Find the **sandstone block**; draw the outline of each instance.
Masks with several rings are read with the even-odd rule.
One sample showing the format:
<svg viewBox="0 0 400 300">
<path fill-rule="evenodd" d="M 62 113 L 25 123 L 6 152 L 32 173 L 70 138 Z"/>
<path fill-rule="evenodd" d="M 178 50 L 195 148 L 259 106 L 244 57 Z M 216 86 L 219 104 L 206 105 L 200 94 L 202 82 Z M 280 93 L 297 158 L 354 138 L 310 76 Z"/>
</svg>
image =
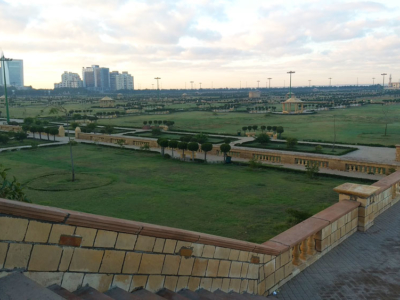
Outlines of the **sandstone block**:
<svg viewBox="0 0 400 300">
<path fill-rule="evenodd" d="M 192 273 L 193 266 L 195 258 L 182 258 L 178 273 L 180 275 L 191 275 Z"/>
<path fill-rule="evenodd" d="M 13 218 L 7 217 L 0 217 L 0 240 L 18 241 L 22 241 L 25 235 L 27 228 L 28 224 L 28 220 L 24 219 Z"/>
<path fill-rule="evenodd" d="M 229 290 L 234 292 L 239 293 L 240 291 L 241 280 L 239 279 L 231 279 L 230 282 Z"/>
<path fill-rule="evenodd" d="M 67 271 L 69 267 L 74 250 L 74 248 L 68 247 L 64 247 L 61 259 L 58 270 L 62 272 Z"/>
<path fill-rule="evenodd" d="M 62 248 L 57 246 L 49 245 L 34 245 L 29 264 L 28 271 L 57 271 L 59 264 L 62 252 Z"/>
<path fill-rule="evenodd" d="M 240 250 L 235 250 L 233 249 L 230 251 L 229 260 L 232 260 L 237 261 L 239 258 Z"/>
<path fill-rule="evenodd" d="M 4 265 L 5 259 L 7 253 L 8 247 L 8 243 L 4 243 L 0 242 L 0 269 L 2 269 Z"/>
<path fill-rule="evenodd" d="M 192 242 L 191 244 L 191 242 L 181 241 L 177 241 L 176 247 L 175 249 L 175 253 L 178 253 L 181 249 L 183 247 L 187 248 L 191 247 Z"/>
<path fill-rule="evenodd" d="M 156 237 L 151 237 L 139 235 L 135 246 L 135 250 L 140 251 L 142 251 L 151 252 L 154 246 Z"/>
<path fill-rule="evenodd" d="M 259 265 L 257 264 L 249 264 L 249 270 L 248 268 L 247 278 L 252 279 L 258 279 L 259 267 Z"/>
<path fill-rule="evenodd" d="M 249 280 L 242 280 L 241 283 L 240 289 L 240 293 L 243 293 L 247 291 L 248 290 Z"/>
<path fill-rule="evenodd" d="M 84 277 L 83 282 L 83 286 L 88 285 L 93 288 L 99 291 L 99 292 L 103 292 L 107 291 L 110 287 L 112 282 L 113 276 L 114 275 L 100 274 L 86 274 Z"/>
<path fill-rule="evenodd" d="M 264 268 L 264 276 L 267 277 L 274 273 L 275 271 L 275 260 L 271 260 L 271 261 L 265 264 L 263 268 Z"/>
<path fill-rule="evenodd" d="M 294 266 L 293 265 L 292 263 L 289 263 L 285 265 L 284 268 L 285 272 L 284 273 L 285 278 L 291 275 L 293 271 Z"/>
<path fill-rule="evenodd" d="M 157 275 L 150 275 L 147 282 L 146 289 L 149 291 L 154 293 L 158 291 L 164 287 L 165 276 Z"/>
<path fill-rule="evenodd" d="M 114 248 L 116 242 L 117 236 L 117 232 L 101 230 L 98 230 L 97 235 L 95 239 L 94 247 L 105 248 Z"/>
<path fill-rule="evenodd" d="M 211 288 L 212 282 L 212 278 L 201 278 L 200 284 L 200 288 L 202 288 L 209 291 Z"/>
<path fill-rule="evenodd" d="M 187 276 L 180 276 L 178 279 L 176 290 L 178 291 L 182 289 L 187 288 L 189 280 L 189 277 Z"/>
<path fill-rule="evenodd" d="M 330 238 L 331 238 L 329 235 L 328 237 L 321 241 L 322 240 L 315 240 L 315 242 L 316 250 L 320 252 L 324 251 L 329 245 L 330 247 L 331 242 Z"/>
<path fill-rule="evenodd" d="M 161 274 L 163 264 L 165 256 L 166 255 L 156 254 L 143 254 L 139 270 L 140 275 L 141 274 Z"/>
<path fill-rule="evenodd" d="M 74 226 L 65 225 L 61 224 L 53 224 L 50 234 L 48 243 L 54 244 L 58 244 L 60 239 L 61 234 L 70 235 L 74 234 L 75 228 Z"/>
<path fill-rule="evenodd" d="M 100 273 L 121 273 L 121 271 L 125 256 L 125 251 L 106 250 L 104 254 L 103 259 L 101 264 Z"/>
<path fill-rule="evenodd" d="M 226 248 L 218 247 L 216 247 L 214 255 L 214 258 L 219 259 L 228 259 L 230 254 L 230 249 Z"/>
<path fill-rule="evenodd" d="M 244 262 L 248 262 L 249 260 L 249 258 L 250 252 L 244 251 L 240 251 L 239 257 L 238 260 Z"/>
<path fill-rule="evenodd" d="M 216 277 L 217 275 L 219 264 L 219 260 L 209 260 L 206 273 L 206 277 Z"/>
<path fill-rule="evenodd" d="M 117 287 L 122 289 L 126 291 L 129 291 L 130 285 L 132 280 L 132 276 L 128 275 L 115 275 L 112 283 L 112 287 Z"/>
<path fill-rule="evenodd" d="M 170 290 L 172 291 L 176 291 L 177 281 L 178 283 L 178 277 L 176 276 L 166 276 L 165 280 L 164 285 L 165 288 Z"/>
<path fill-rule="evenodd" d="M 231 291 L 229 290 L 230 282 L 230 278 L 223 278 L 222 281 L 222 285 L 221 289 L 222 291 L 227 293 L 227 292 Z"/>
<path fill-rule="evenodd" d="M 11 244 L 10 243 L 8 252 L 4 266 L 4 268 L 8 269 L 21 268 L 26 268 L 30 257 L 30 253 L 32 248 L 32 245 L 24 244 Z"/>
<path fill-rule="evenodd" d="M 69 273 L 64 273 L 64 274 L 61 286 L 71 292 L 75 291 L 76 290 L 80 287 L 82 286 L 83 279 L 84 275 L 83 273 L 71 273 L 67 272 Z"/>
<path fill-rule="evenodd" d="M 265 290 L 268 290 L 274 286 L 275 282 L 275 274 L 272 274 L 266 278 L 265 281 Z"/>
<path fill-rule="evenodd" d="M 246 278 L 247 276 L 249 265 L 248 263 L 243 263 L 242 266 L 241 272 L 241 276 L 242 278 Z"/>
<path fill-rule="evenodd" d="M 202 277 L 206 275 L 205 274 L 207 267 L 208 261 L 207 259 L 197 258 L 196 257 L 194 264 L 192 274 L 192 276 L 198 276 Z"/>
<path fill-rule="evenodd" d="M 203 252 L 204 246 L 205 245 L 201 244 L 194 243 L 192 244 L 193 250 L 193 256 L 197 257 L 201 257 Z"/>
<path fill-rule="evenodd" d="M 331 225 L 331 229 L 333 233 L 334 232 L 338 229 L 338 221 L 334 221 Z"/>
<path fill-rule="evenodd" d="M 137 239 L 137 235 L 121 233 L 119 233 L 115 247 L 116 249 L 129 250 L 133 250 Z"/>
<path fill-rule="evenodd" d="M 131 285 L 130 290 L 131 291 L 137 288 L 144 287 L 145 287 L 148 279 L 148 276 L 140 275 L 134 275 L 132 281 Z"/>
<path fill-rule="evenodd" d="M 187 288 L 192 291 L 197 291 L 195 290 L 199 289 L 200 283 L 200 278 L 198 277 L 190 277 L 189 280 Z"/>
<path fill-rule="evenodd" d="M 263 260 L 263 262 L 264 264 L 272 260 L 273 257 L 270 255 L 265 254 Z"/>
<path fill-rule="evenodd" d="M 168 253 L 172 254 L 175 253 L 175 250 L 177 242 L 176 240 L 166 239 L 163 251 L 163 253 Z"/>
<path fill-rule="evenodd" d="M 222 285 L 222 278 L 214 278 L 212 281 L 212 283 L 211 290 L 209 291 L 213 292 L 219 289 L 221 289 Z"/>
<path fill-rule="evenodd" d="M 24 275 L 39 284 L 45 287 L 55 284 L 60 285 L 63 277 L 63 273 L 59 272 L 24 272 Z"/>
<path fill-rule="evenodd" d="M 73 255 L 69 270 L 73 272 L 88 272 L 93 273 L 99 271 L 100 265 L 103 257 L 104 251 L 100 250 L 87 249 L 81 248 L 76 248 Z"/>
<path fill-rule="evenodd" d="M 231 265 L 231 261 L 223 260 L 221 260 L 219 266 L 217 276 L 220 277 L 228 277 Z M 221 283 L 222 285 L 222 282 Z"/>
<path fill-rule="evenodd" d="M 207 245 L 204 246 L 204 247 L 202 256 L 206 258 L 213 258 L 214 256 L 215 250 L 215 246 Z"/>
<path fill-rule="evenodd" d="M 159 238 L 157 238 L 155 242 L 154 249 L 153 247 L 153 252 L 158 253 L 162 253 L 163 251 L 164 245 L 165 243 L 165 239 Z"/>
<path fill-rule="evenodd" d="M 138 272 L 138 271 L 142 256 L 142 253 L 128 252 L 126 254 L 124 263 L 122 273 L 129 274 L 134 274 Z"/>
<path fill-rule="evenodd" d="M 162 271 L 162 274 L 171 275 L 177 275 L 181 261 L 181 257 L 176 255 L 166 255 Z"/>
<path fill-rule="evenodd" d="M 241 274 L 242 262 L 233 261 L 231 265 L 230 274 L 229 272 L 229 277 L 233 278 L 237 278 L 241 277 Z"/>
<path fill-rule="evenodd" d="M 265 291 L 266 293 L 266 288 L 265 284 L 266 280 L 263 281 L 258 284 L 257 290 L 257 294 L 260 295 L 264 295 Z"/>
<path fill-rule="evenodd" d="M 96 237 L 97 230 L 96 229 L 81 227 L 77 227 L 76 230 L 75 234 L 82 237 L 81 247 L 93 247 L 95 237 Z"/>
<path fill-rule="evenodd" d="M 284 279 L 284 267 L 279 268 L 281 269 L 276 270 L 275 275 L 275 284 L 279 283 L 280 281 Z"/>
<path fill-rule="evenodd" d="M 52 225 L 49 223 L 44 223 L 35 221 L 31 221 L 30 220 L 25 238 L 26 243 L 27 242 L 33 242 L 44 243 L 48 240 L 50 232 Z"/>
<path fill-rule="evenodd" d="M 289 250 L 287 251 L 282 253 L 281 256 L 281 266 L 285 265 L 291 261 L 291 251 Z"/>
</svg>

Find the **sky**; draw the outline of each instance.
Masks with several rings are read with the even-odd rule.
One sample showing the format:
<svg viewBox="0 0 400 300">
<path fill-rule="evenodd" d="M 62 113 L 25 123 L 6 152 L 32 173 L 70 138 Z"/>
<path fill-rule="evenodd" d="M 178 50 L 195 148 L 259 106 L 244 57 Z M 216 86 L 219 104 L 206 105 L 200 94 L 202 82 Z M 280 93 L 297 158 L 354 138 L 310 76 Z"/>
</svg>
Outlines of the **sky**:
<svg viewBox="0 0 400 300">
<path fill-rule="evenodd" d="M 127 71 L 135 77 L 135 88 L 152 88 L 156 77 L 160 77 L 162 89 L 191 87 L 198 88 L 225 87 L 265 87 L 271 77 L 271 87 L 289 85 L 288 71 L 295 71 L 292 77 L 292 85 L 300 86 L 315 85 L 328 85 L 330 76 L 333 85 L 356 84 L 367 84 L 382 82 L 381 72 L 392 74 L 394 82 L 400 80 L 400 1 L 388 0 L 383 1 L 309 0 L 286 1 L 266 0 L 193 0 L 187 1 L 159 0 L 84 0 L 0 0 L 0 47 L 7 57 L 24 60 L 25 85 L 31 85 L 35 88 L 53 88 L 55 83 L 60 81 L 63 71 L 82 73 L 82 67 L 97 65 L 120 71 Z"/>
</svg>

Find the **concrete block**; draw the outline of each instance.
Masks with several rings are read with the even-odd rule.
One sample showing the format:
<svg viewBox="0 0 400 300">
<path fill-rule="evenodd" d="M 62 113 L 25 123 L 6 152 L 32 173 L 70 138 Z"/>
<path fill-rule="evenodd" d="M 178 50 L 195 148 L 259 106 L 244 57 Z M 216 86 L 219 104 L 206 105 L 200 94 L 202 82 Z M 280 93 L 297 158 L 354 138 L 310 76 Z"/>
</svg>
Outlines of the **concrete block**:
<svg viewBox="0 0 400 300">
<path fill-rule="evenodd" d="M 212 285 L 210 291 L 213 292 L 219 289 L 221 289 L 222 285 L 222 278 L 214 278 L 212 281 Z"/>
<path fill-rule="evenodd" d="M 32 247 L 32 245 L 26 244 L 11 244 L 10 243 L 8 252 L 4 266 L 4 268 L 8 269 L 21 268 L 25 269 L 27 266 L 29 260 Z"/>
<path fill-rule="evenodd" d="M 49 223 L 45 223 L 34 221 L 30 221 L 28 227 L 27 232 L 25 238 L 25 242 L 29 242 L 46 243 L 48 240 L 50 232 L 52 225 Z"/>
<path fill-rule="evenodd" d="M 249 267 L 249 264 L 247 263 L 243 263 L 242 266 L 241 272 L 241 276 L 242 278 L 246 278 L 247 276 L 248 271 Z"/>
<path fill-rule="evenodd" d="M 100 265 L 103 257 L 104 251 L 100 250 L 88 249 L 80 248 L 76 248 L 73 255 L 69 270 L 73 272 L 86 272 L 95 273 L 99 271 Z"/>
<path fill-rule="evenodd" d="M 249 270 L 248 268 L 247 278 L 252 279 L 258 279 L 259 267 L 259 265 L 257 264 L 249 264 Z"/>
<path fill-rule="evenodd" d="M 162 268 L 164 261 L 165 255 L 159 254 L 143 254 L 139 270 L 140 275 L 141 274 L 161 274 Z"/>
<path fill-rule="evenodd" d="M 165 258 L 164 264 L 162 270 L 162 274 L 169 275 L 177 275 L 181 261 L 181 257 L 176 255 L 166 255 Z"/>
<path fill-rule="evenodd" d="M 74 248 L 70 247 L 64 247 L 61 259 L 58 270 L 62 272 L 64 272 L 68 270 L 71 260 L 74 250 Z"/>
<path fill-rule="evenodd" d="M 113 279 L 112 286 L 113 287 L 117 287 L 122 289 L 126 291 L 129 291 L 131 282 L 132 280 L 132 276 L 128 275 L 115 275 Z"/>
<path fill-rule="evenodd" d="M 48 243 L 53 244 L 58 244 L 60 239 L 60 236 L 63 235 L 73 235 L 75 231 L 75 226 L 72 226 L 60 224 L 53 224 L 50 234 L 49 238 Z"/>
<path fill-rule="evenodd" d="M 194 264 L 192 274 L 192 276 L 195 276 L 204 277 L 205 275 L 208 263 L 208 260 L 206 259 L 200 258 L 196 258 Z"/>
<path fill-rule="evenodd" d="M 155 244 L 154 245 L 153 252 L 158 253 L 162 253 L 164 248 L 165 240 L 166 239 L 160 238 L 156 238 Z"/>
<path fill-rule="evenodd" d="M 247 292 L 249 283 L 249 280 L 245 280 L 247 279 L 241 281 L 240 289 L 240 293 L 242 293 Z"/>
<path fill-rule="evenodd" d="M 160 290 L 164 287 L 165 276 L 157 275 L 150 275 L 147 282 L 146 287 L 147 290 L 151 292 L 155 293 Z"/>
<path fill-rule="evenodd" d="M 187 288 L 192 291 L 196 291 L 199 288 L 201 279 L 197 277 L 190 277 L 189 280 Z"/>
<path fill-rule="evenodd" d="M 240 291 L 241 280 L 239 279 L 231 279 L 230 282 L 229 290 L 234 292 L 239 293 Z"/>
<path fill-rule="evenodd" d="M 217 247 L 209 245 L 205 245 L 203 251 L 202 257 L 208 258 L 212 258 L 214 257 L 215 249 Z"/>
<path fill-rule="evenodd" d="M 147 283 L 148 277 L 147 275 L 134 275 L 132 279 L 132 282 L 130 288 L 130 292 L 135 289 L 138 288 L 142 287 L 145 288 Z"/>
<path fill-rule="evenodd" d="M 28 224 L 28 220 L 24 219 L 13 218 L 7 217 L 0 217 L 0 240 L 11 241 L 22 241 L 24 238 L 27 228 Z"/>
<path fill-rule="evenodd" d="M 164 284 L 164 288 L 168 289 L 172 291 L 176 291 L 177 281 L 178 283 L 178 277 L 176 276 L 166 276 L 165 279 Z"/>
<path fill-rule="evenodd" d="M 95 240 L 94 247 L 103 248 L 114 248 L 114 247 L 116 243 L 117 236 L 117 232 L 102 230 L 98 230 Z"/>
<path fill-rule="evenodd" d="M 176 240 L 166 239 L 163 251 L 163 253 L 171 253 L 171 254 L 175 253 L 175 250 L 177 242 Z"/>
<path fill-rule="evenodd" d="M 179 290 L 187 288 L 189 280 L 189 276 L 180 276 L 178 279 L 176 290 L 179 291 Z"/>
<path fill-rule="evenodd" d="M 230 249 L 226 248 L 218 247 L 216 247 L 214 255 L 214 258 L 219 259 L 228 259 L 230 254 Z"/>
<path fill-rule="evenodd" d="M 228 291 L 229 293 L 230 279 L 231 278 L 223 278 L 222 280 L 222 284 L 221 289 L 222 291 L 227 293 Z"/>
<path fill-rule="evenodd" d="M 212 278 L 201 278 L 200 284 L 200 288 L 202 288 L 209 291 L 211 290 L 212 282 Z"/>
<path fill-rule="evenodd" d="M 54 284 L 61 285 L 61 282 L 63 277 L 63 273 L 61 272 L 24 272 L 24 275 L 37 283 L 42 286 L 46 287 Z"/>
<path fill-rule="evenodd" d="M 137 235 L 121 233 L 119 233 L 117 239 L 116 246 L 115 244 L 115 249 L 128 250 L 133 250 L 137 239 Z"/>
<path fill-rule="evenodd" d="M 138 271 L 142 256 L 142 253 L 128 252 L 127 251 L 125 258 L 124 264 L 123 266 L 122 273 L 129 274 L 136 274 Z"/>
<path fill-rule="evenodd" d="M 191 275 L 192 273 L 193 266 L 195 258 L 183 258 L 182 257 L 180 266 L 179 268 L 178 275 Z"/>
<path fill-rule="evenodd" d="M 249 260 L 249 258 L 250 252 L 246 251 L 240 251 L 239 257 L 238 260 L 244 262 L 248 262 Z"/>
<path fill-rule="evenodd" d="M 203 252 L 204 246 L 205 245 L 201 244 L 194 243 L 192 244 L 193 252 L 193 256 L 197 257 L 201 257 Z"/>
<path fill-rule="evenodd" d="M 216 277 L 218 272 L 219 262 L 221 261 L 217 260 L 209 260 L 206 273 L 206 277 Z"/>
<path fill-rule="evenodd" d="M 229 260 L 232 260 L 237 261 L 239 258 L 240 250 L 235 250 L 233 249 L 230 251 Z"/>
<path fill-rule="evenodd" d="M 231 265 L 231 261 L 225 260 L 221 260 L 219 266 L 217 276 L 220 277 L 228 277 Z M 222 282 L 221 283 L 222 285 Z"/>
<path fill-rule="evenodd" d="M 83 273 L 71 273 L 67 272 L 69 273 L 64 273 L 62 282 L 61 286 L 71 292 L 75 291 L 76 290 L 82 286 L 83 279 L 84 275 Z"/>
<path fill-rule="evenodd" d="M 61 257 L 62 252 L 62 248 L 58 246 L 48 245 L 34 245 L 29 264 L 28 271 L 57 271 Z"/>
<path fill-rule="evenodd" d="M 152 252 L 153 247 L 154 247 L 156 237 L 151 237 L 139 235 L 135 246 L 135 250 L 140 251 Z"/>
<path fill-rule="evenodd" d="M 121 273 L 122 267 L 124 261 L 125 255 L 125 251 L 105 250 L 105 251 L 101 265 L 100 272 L 101 273 Z"/>
<path fill-rule="evenodd" d="M 233 261 L 231 265 L 230 274 L 229 272 L 229 277 L 234 278 L 240 278 L 241 276 L 241 271 L 242 265 L 243 263 L 241 262 Z"/>
<path fill-rule="evenodd" d="M 97 233 L 97 229 L 88 228 L 82 227 L 77 227 L 75 233 L 77 235 L 82 237 L 81 247 L 93 247 L 94 241 L 95 238 Z"/>
</svg>

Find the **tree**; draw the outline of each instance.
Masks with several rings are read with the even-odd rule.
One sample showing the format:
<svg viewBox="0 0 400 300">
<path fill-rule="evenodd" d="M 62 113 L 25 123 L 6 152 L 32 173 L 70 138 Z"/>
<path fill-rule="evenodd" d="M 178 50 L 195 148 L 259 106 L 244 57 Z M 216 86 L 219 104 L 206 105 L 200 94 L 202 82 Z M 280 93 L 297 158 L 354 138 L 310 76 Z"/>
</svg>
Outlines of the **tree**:
<svg viewBox="0 0 400 300">
<path fill-rule="evenodd" d="M 298 142 L 296 138 L 290 138 L 290 137 L 286 139 L 287 148 L 295 148 Z"/>
<path fill-rule="evenodd" d="M 120 146 L 122 150 L 125 146 L 126 142 L 124 139 L 119 139 L 114 143 Z"/>
<path fill-rule="evenodd" d="M 180 137 L 180 141 L 187 142 L 187 143 L 191 141 L 193 137 L 192 135 L 184 135 Z"/>
<path fill-rule="evenodd" d="M 267 126 L 267 131 L 271 131 L 272 130 L 272 126 Z"/>
<path fill-rule="evenodd" d="M 106 125 L 104 128 L 106 133 L 108 134 L 112 134 L 114 131 L 114 127 L 110 125 Z"/>
<path fill-rule="evenodd" d="M 44 132 L 44 127 L 42 126 L 38 126 L 37 128 L 37 132 L 38 130 L 40 141 L 41 139 L 41 133 Z"/>
<path fill-rule="evenodd" d="M 277 126 L 272 126 L 273 133 L 274 132 L 276 132 L 277 128 Z"/>
<path fill-rule="evenodd" d="M 44 131 L 47 135 L 48 141 L 49 139 L 50 129 L 51 128 L 48 127 L 44 128 Z"/>
<path fill-rule="evenodd" d="M 37 127 L 33 125 L 32 125 L 29 130 L 31 133 L 32 131 L 33 137 L 34 138 L 35 138 L 35 134 L 37 131 Z"/>
<path fill-rule="evenodd" d="M 150 121 L 148 122 L 150 126 L 152 125 L 152 121 Z"/>
<path fill-rule="evenodd" d="M 247 130 L 247 126 L 243 126 L 242 129 L 244 132 L 244 134 Z"/>
<path fill-rule="evenodd" d="M 185 161 L 185 156 L 184 151 L 187 150 L 188 144 L 187 142 L 179 142 L 177 146 L 178 146 L 178 149 L 182 150 L 183 158 Z"/>
<path fill-rule="evenodd" d="M 263 126 L 262 124 L 261 129 L 263 133 L 265 131 L 267 127 L 264 125 Z"/>
<path fill-rule="evenodd" d="M 226 158 L 227 154 L 231 149 L 231 146 L 228 144 L 221 144 L 220 149 L 222 153 L 223 151 L 224 155 L 224 162 L 226 162 Z"/>
<path fill-rule="evenodd" d="M 206 163 L 206 158 L 207 152 L 211 151 L 213 149 L 213 145 L 210 143 L 203 143 L 205 144 L 201 144 L 201 149 L 204 153 L 204 159 Z"/>
<path fill-rule="evenodd" d="M 201 133 L 200 133 L 196 135 L 192 138 L 192 141 L 197 142 L 201 144 L 206 143 L 208 140 L 208 135 Z"/>
<path fill-rule="evenodd" d="M 268 134 L 264 133 L 260 133 L 262 134 L 259 134 L 255 140 L 257 142 L 263 145 L 268 143 L 270 142 L 270 138 Z"/>
<path fill-rule="evenodd" d="M 281 138 L 281 134 L 285 131 L 284 130 L 282 126 L 278 126 L 276 129 L 276 131 L 278 134 L 278 138 Z"/>
<path fill-rule="evenodd" d="M 258 126 L 257 125 L 253 125 L 252 127 L 255 132 L 258 128 Z"/>
<path fill-rule="evenodd" d="M 168 140 L 163 138 L 159 138 L 157 141 L 157 143 L 161 148 L 161 155 L 164 156 L 164 153 L 165 147 L 168 147 L 169 142 Z"/>
<path fill-rule="evenodd" d="M 73 130 L 77 129 L 75 128 L 79 126 L 80 125 L 76 122 L 72 122 L 70 125 Z"/>
<path fill-rule="evenodd" d="M 19 131 L 21 132 L 17 132 L 14 134 L 14 138 L 19 141 L 21 142 L 28 137 L 28 134 L 25 132 L 23 132 Z"/>
<path fill-rule="evenodd" d="M 52 136 L 53 134 L 53 139 L 55 142 L 55 138 L 57 134 L 58 136 L 59 132 L 58 128 L 54 127 L 52 127 L 51 129 L 50 127 L 50 132 L 49 132 Z"/>
<path fill-rule="evenodd" d="M 190 142 L 187 147 L 189 151 L 192 151 L 192 159 L 194 162 L 194 152 L 198 151 L 199 149 L 199 144 L 196 142 Z"/>
<path fill-rule="evenodd" d="M 7 172 L 9 169 L 4 168 L 0 163 L 0 198 L 5 198 L 7 199 L 25 202 L 31 203 L 30 202 L 22 190 L 21 184 L 19 183 L 15 177 L 14 176 L 12 181 L 10 181 L 7 177 Z"/>
<path fill-rule="evenodd" d="M 5 145 L 6 144 L 9 142 L 9 136 L 5 134 L 0 134 L 0 143 Z"/>
<path fill-rule="evenodd" d="M 314 179 L 318 173 L 319 171 L 319 166 L 318 162 L 314 161 L 308 161 L 306 165 L 306 174 L 309 178 Z"/>
<path fill-rule="evenodd" d="M 34 119 L 30 117 L 28 117 L 24 119 L 24 124 L 29 125 L 33 124 L 34 123 Z"/>
<path fill-rule="evenodd" d="M 248 127 L 247 125 L 248 131 L 251 131 L 252 127 L 250 124 Z"/>
<path fill-rule="evenodd" d="M 152 130 L 152 134 L 153 136 L 157 136 L 161 134 L 161 130 L 158 128 L 153 128 Z"/>
<path fill-rule="evenodd" d="M 172 156 L 173 158 L 174 150 L 175 149 L 178 147 L 178 141 L 176 140 L 170 140 L 168 143 L 168 147 L 172 149 Z"/>
<path fill-rule="evenodd" d="M 90 132 L 94 132 L 96 128 L 97 127 L 95 123 L 90 123 L 86 125 L 86 127 L 89 133 Z"/>
<path fill-rule="evenodd" d="M 146 126 L 148 122 L 147 121 L 143 121 L 143 125 Z"/>
</svg>

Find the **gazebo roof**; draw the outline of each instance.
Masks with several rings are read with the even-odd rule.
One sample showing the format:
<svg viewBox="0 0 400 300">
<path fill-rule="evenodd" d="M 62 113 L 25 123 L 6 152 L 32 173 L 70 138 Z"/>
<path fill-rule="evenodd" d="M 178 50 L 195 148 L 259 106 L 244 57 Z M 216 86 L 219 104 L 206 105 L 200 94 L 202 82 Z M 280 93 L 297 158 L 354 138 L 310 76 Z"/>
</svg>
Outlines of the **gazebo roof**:
<svg viewBox="0 0 400 300">
<path fill-rule="evenodd" d="M 113 99 L 107 96 L 103 98 L 99 101 L 108 101 L 113 100 Z"/>
<path fill-rule="evenodd" d="M 289 100 L 284 101 L 284 103 L 303 103 L 303 101 L 295 97 L 294 96 L 293 94 L 292 98 L 287 99 Z"/>
</svg>

